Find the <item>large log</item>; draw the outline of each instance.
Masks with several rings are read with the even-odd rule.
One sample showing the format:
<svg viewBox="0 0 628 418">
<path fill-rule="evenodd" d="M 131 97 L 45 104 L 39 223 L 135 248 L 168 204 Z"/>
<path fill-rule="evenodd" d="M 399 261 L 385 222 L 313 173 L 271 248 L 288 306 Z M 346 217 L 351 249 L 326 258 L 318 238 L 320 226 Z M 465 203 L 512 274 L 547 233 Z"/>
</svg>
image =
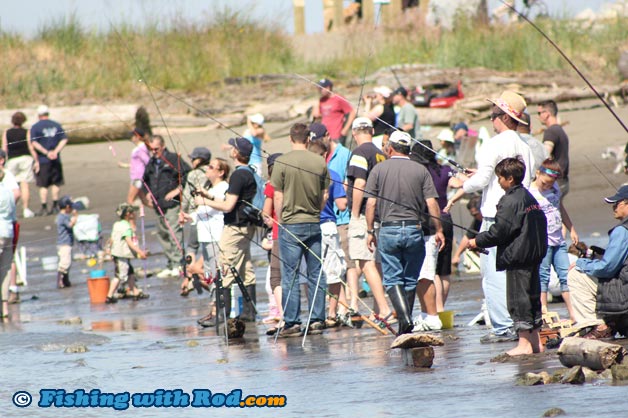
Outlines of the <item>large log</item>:
<svg viewBox="0 0 628 418">
<path fill-rule="evenodd" d="M 564 339 L 558 351 L 559 359 L 562 364 L 567 367 L 572 367 L 578 365 L 587 367 L 593 370 L 603 370 L 608 368 L 615 364 L 621 363 L 624 357 L 628 352 L 622 346 L 594 340 L 590 340 L 578 337 L 569 337 Z"/>
</svg>

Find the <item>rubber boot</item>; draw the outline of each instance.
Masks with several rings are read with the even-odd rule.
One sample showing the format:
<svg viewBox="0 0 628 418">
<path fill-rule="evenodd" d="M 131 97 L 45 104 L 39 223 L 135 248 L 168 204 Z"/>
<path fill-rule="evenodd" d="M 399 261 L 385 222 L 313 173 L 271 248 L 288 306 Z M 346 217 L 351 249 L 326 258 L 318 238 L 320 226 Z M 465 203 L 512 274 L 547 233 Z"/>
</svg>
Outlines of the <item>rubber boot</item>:
<svg viewBox="0 0 628 418">
<path fill-rule="evenodd" d="M 64 273 L 59 271 L 57 273 L 57 287 L 60 289 L 64 288 L 65 286 L 63 278 L 64 277 Z"/>
<path fill-rule="evenodd" d="M 63 273 L 62 280 L 64 287 L 71 287 L 72 285 L 69 279 L 69 273 L 65 272 L 67 273 Z"/>
<path fill-rule="evenodd" d="M 412 318 L 407 303 L 407 296 L 404 287 L 400 285 L 393 285 L 386 291 L 397 314 L 397 318 L 399 323 L 399 328 L 398 335 L 411 333 L 413 328 Z"/>
<path fill-rule="evenodd" d="M 224 322 L 224 316 L 223 312 L 226 312 L 227 319 L 229 319 L 231 311 L 231 288 L 229 287 L 227 288 L 222 288 L 222 300 L 223 298 L 225 308 L 223 309 L 219 307 L 217 307 L 217 313 L 219 317 L 220 322 Z"/>
<path fill-rule="evenodd" d="M 247 322 L 256 322 L 256 314 L 255 309 L 253 304 L 257 305 L 256 304 L 256 285 L 250 285 L 245 287 L 247 292 L 249 295 L 253 303 L 248 302 L 244 301 L 243 307 L 243 311 L 239 316 L 242 321 Z"/>
<path fill-rule="evenodd" d="M 416 288 L 414 288 L 410 291 L 406 289 L 406 300 L 408 308 L 410 318 L 412 318 L 413 308 L 415 300 L 416 294 Z"/>
</svg>

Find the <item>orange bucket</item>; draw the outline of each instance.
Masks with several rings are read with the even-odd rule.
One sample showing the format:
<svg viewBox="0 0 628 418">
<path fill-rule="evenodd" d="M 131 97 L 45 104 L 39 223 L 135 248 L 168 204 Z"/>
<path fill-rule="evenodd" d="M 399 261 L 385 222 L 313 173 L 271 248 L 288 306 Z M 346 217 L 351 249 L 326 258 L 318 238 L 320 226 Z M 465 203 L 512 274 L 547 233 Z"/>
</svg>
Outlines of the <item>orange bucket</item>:
<svg viewBox="0 0 628 418">
<path fill-rule="evenodd" d="M 105 303 L 107 296 L 109 288 L 110 282 L 109 278 L 105 276 L 106 277 L 94 278 L 87 278 L 87 284 L 90 298 L 90 302 L 93 304 Z"/>
</svg>

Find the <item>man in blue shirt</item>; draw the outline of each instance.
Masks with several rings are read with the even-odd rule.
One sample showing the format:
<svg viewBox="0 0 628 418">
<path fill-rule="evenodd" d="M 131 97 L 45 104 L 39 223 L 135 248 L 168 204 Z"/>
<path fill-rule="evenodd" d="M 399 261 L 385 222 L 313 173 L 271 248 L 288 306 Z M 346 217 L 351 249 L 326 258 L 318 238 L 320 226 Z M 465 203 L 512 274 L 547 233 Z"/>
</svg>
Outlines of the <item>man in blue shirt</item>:
<svg viewBox="0 0 628 418">
<path fill-rule="evenodd" d="M 568 281 L 576 320 L 579 325 L 598 325 L 595 329 L 585 336 L 585 338 L 607 338 L 612 336 L 611 329 L 604 322 L 596 312 L 597 305 L 598 283 L 600 281 L 619 277 L 620 273 L 626 274 L 626 263 L 628 256 L 628 186 L 622 186 L 615 195 L 604 199 L 607 203 L 612 204 L 614 217 L 621 222 L 609 231 L 609 242 L 602 259 L 579 258 L 572 267 L 568 275 Z"/>
<path fill-rule="evenodd" d="M 49 119 L 49 110 L 47 106 L 41 105 L 37 110 L 39 121 L 31 127 L 31 142 L 38 156 L 39 170 L 36 174 L 36 184 L 39 189 L 39 193 L 42 205 L 41 209 L 35 216 L 41 216 L 54 214 L 59 212 L 58 202 L 59 198 L 59 187 L 64 184 L 63 171 L 60 157 L 60 153 L 67 143 L 68 139 L 61 125 L 54 121 Z M 51 191 L 53 201 L 49 210 L 47 207 L 47 197 L 49 187 Z"/>
</svg>

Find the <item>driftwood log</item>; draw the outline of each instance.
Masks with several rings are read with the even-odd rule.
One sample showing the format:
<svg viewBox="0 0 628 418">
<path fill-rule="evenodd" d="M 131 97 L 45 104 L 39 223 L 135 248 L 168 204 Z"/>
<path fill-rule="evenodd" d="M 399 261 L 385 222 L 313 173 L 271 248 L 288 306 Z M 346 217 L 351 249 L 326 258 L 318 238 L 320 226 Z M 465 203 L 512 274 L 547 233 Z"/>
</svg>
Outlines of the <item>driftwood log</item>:
<svg viewBox="0 0 628 418">
<path fill-rule="evenodd" d="M 558 351 L 559 359 L 562 364 L 567 367 L 571 367 L 579 365 L 595 370 L 603 370 L 608 368 L 615 364 L 621 363 L 624 357 L 628 352 L 622 346 L 594 340 L 590 340 L 578 337 L 569 337 L 564 339 Z"/>
</svg>

